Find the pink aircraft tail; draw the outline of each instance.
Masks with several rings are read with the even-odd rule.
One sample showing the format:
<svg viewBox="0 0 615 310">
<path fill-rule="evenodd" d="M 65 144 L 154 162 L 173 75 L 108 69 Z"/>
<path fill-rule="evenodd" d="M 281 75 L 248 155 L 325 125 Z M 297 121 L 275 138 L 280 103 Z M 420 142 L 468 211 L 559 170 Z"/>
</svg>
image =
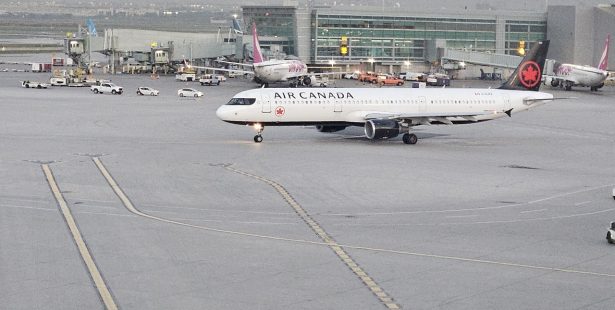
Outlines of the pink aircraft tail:
<svg viewBox="0 0 615 310">
<path fill-rule="evenodd" d="M 604 50 L 601 56 L 598 68 L 602 70 L 607 70 L 608 66 L 608 54 L 610 39 L 610 34 L 608 34 L 607 37 Z"/>
<path fill-rule="evenodd" d="M 264 60 L 262 55 L 260 46 L 257 34 L 256 26 L 254 22 L 253 24 L 252 30 L 253 42 L 253 62 L 254 64 L 263 62 Z"/>
</svg>

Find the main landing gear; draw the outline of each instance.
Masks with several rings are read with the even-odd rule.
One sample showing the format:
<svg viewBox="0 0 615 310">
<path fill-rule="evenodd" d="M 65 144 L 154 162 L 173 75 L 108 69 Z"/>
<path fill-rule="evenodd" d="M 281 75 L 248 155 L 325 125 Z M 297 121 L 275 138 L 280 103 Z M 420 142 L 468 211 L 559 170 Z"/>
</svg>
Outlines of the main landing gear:
<svg viewBox="0 0 615 310">
<path fill-rule="evenodd" d="M 417 143 L 418 141 L 418 139 L 416 135 L 411 133 L 405 133 L 402 137 L 402 139 L 405 144 L 409 144 L 413 145 Z"/>
<path fill-rule="evenodd" d="M 254 127 L 257 132 L 257 133 L 254 137 L 254 142 L 257 143 L 261 143 L 263 140 L 263 138 L 261 134 L 263 132 L 264 128 L 262 125 L 257 123 L 258 124 L 254 124 Z"/>
</svg>

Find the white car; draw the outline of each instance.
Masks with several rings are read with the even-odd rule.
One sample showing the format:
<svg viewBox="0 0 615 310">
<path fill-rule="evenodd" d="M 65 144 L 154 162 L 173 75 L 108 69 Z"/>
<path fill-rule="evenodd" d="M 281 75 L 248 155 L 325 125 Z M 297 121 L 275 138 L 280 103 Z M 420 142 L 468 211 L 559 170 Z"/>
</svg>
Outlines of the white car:
<svg viewBox="0 0 615 310">
<path fill-rule="evenodd" d="M 611 222 L 611 225 L 607 232 L 606 238 L 608 243 L 613 244 L 615 243 L 615 222 Z"/>
<path fill-rule="evenodd" d="M 205 95 L 201 92 L 191 88 L 182 88 L 184 89 L 179 89 L 177 92 L 179 97 L 201 97 Z"/>
<path fill-rule="evenodd" d="M 159 91 L 155 89 L 147 87 L 139 87 L 136 92 L 139 95 L 159 96 Z"/>
<path fill-rule="evenodd" d="M 354 80 L 358 79 L 359 74 L 355 72 L 356 73 L 348 73 L 344 74 L 343 78 L 346 79 L 354 79 Z"/>
</svg>

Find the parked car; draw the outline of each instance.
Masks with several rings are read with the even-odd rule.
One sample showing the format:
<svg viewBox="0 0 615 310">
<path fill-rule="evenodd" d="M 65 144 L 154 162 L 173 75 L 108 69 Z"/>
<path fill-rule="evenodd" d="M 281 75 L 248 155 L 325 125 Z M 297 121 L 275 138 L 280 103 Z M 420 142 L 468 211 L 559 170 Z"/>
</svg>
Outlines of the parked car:
<svg viewBox="0 0 615 310">
<path fill-rule="evenodd" d="M 363 82 L 374 84 L 376 84 L 381 80 L 383 80 L 387 77 L 384 75 L 371 74 L 364 77 Z"/>
<path fill-rule="evenodd" d="M 393 76 L 387 76 L 383 79 L 379 79 L 378 81 L 379 85 L 383 86 L 388 85 L 393 85 L 400 86 L 404 85 L 404 80 L 401 79 Z"/>
<path fill-rule="evenodd" d="M 348 73 L 344 74 L 343 78 L 346 79 L 358 79 L 359 75 L 360 74 L 356 72 L 354 73 Z"/>
<path fill-rule="evenodd" d="M 159 91 L 155 89 L 147 87 L 138 87 L 136 93 L 139 95 L 159 96 Z"/>
<path fill-rule="evenodd" d="M 607 233 L 606 238 L 608 243 L 613 244 L 615 243 L 615 222 L 611 222 L 610 228 L 607 231 Z"/>
<path fill-rule="evenodd" d="M 184 89 L 179 89 L 177 92 L 179 97 L 201 97 L 205 95 L 201 92 L 192 88 L 182 88 Z"/>
<path fill-rule="evenodd" d="M 447 75 L 441 74 L 432 74 L 427 77 L 426 82 L 428 86 L 450 86 L 450 79 Z"/>
<path fill-rule="evenodd" d="M 375 73 L 369 72 L 363 72 L 359 74 L 357 80 L 361 82 L 365 82 L 367 78 L 369 78 L 377 75 L 373 74 Z"/>
</svg>

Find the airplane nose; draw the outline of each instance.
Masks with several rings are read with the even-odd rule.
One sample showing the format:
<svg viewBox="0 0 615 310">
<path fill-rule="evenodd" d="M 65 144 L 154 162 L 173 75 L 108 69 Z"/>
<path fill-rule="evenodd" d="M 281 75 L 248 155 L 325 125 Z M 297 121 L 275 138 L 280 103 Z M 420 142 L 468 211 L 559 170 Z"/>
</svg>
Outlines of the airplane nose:
<svg viewBox="0 0 615 310">
<path fill-rule="evenodd" d="M 224 106 L 220 106 L 216 111 L 216 115 L 219 119 L 224 120 L 228 119 L 228 111 L 227 107 L 223 105 Z"/>
</svg>

